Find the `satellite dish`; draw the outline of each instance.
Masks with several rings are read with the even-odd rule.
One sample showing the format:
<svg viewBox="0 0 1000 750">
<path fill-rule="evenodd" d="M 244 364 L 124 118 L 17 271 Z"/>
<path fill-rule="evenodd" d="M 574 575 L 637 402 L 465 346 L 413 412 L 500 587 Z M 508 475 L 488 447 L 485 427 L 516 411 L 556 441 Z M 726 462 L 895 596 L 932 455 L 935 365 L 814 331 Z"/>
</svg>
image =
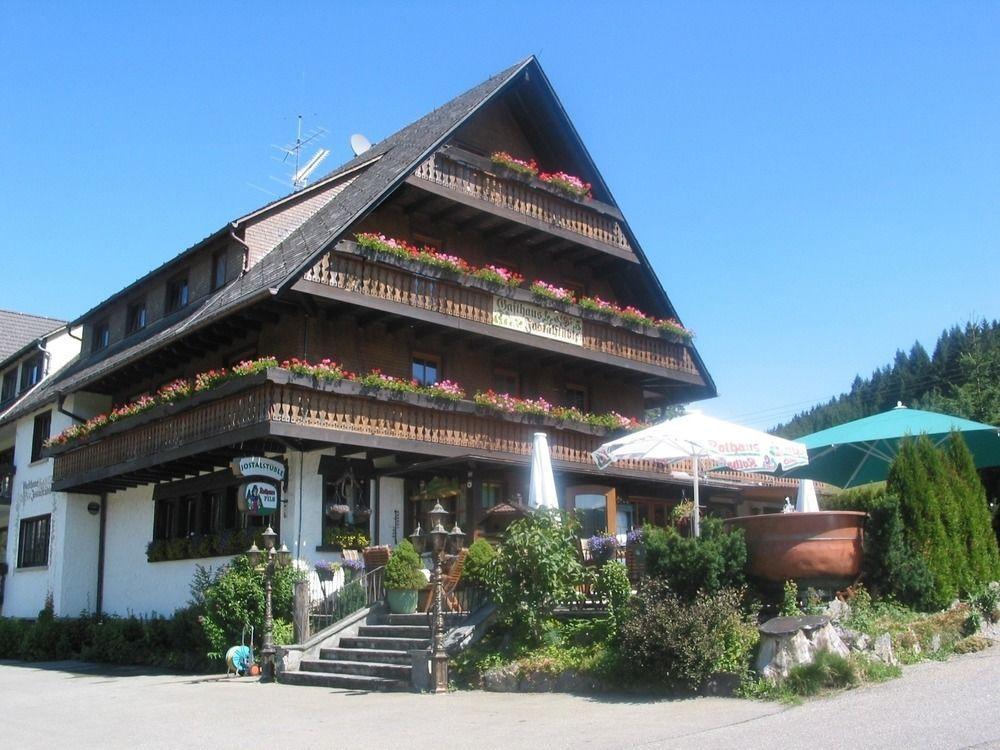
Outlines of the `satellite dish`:
<svg viewBox="0 0 1000 750">
<path fill-rule="evenodd" d="M 369 150 L 373 144 L 362 134 L 354 134 L 350 136 L 350 145 L 355 156 L 359 156 Z"/>
</svg>

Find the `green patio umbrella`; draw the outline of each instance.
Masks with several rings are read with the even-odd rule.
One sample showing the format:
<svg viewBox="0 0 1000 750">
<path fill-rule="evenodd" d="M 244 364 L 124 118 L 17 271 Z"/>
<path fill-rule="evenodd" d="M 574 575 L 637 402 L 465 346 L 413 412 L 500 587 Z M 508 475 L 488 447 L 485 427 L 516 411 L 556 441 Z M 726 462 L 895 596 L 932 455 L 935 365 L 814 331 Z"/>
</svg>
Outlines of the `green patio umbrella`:
<svg viewBox="0 0 1000 750">
<path fill-rule="evenodd" d="M 959 431 L 969 447 L 977 468 L 1000 466 L 1000 428 L 954 416 L 907 408 L 900 403 L 891 410 L 824 430 L 795 439 L 808 447 L 809 465 L 786 472 L 783 476 L 812 479 L 847 488 L 886 479 L 890 465 L 897 453 L 900 441 L 905 437 L 926 433 L 937 446 L 946 441 L 953 429 Z"/>
</svg>

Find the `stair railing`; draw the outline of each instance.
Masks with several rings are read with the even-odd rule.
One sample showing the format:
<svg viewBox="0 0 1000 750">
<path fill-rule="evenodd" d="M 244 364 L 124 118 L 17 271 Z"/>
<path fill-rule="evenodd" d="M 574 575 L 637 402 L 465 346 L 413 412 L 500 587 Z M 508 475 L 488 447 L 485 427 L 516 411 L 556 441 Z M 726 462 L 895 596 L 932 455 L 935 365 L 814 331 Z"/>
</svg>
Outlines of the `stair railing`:
<svg viewBox="0 0 1000 750">
<path fill-rule="evenodd" d="M 312 604 L 309 614 L 309 632 L 314 634 L 365 608 L 369 608 L 384 598 L 384 566 L 380 566 L 346 582 L 338 589 Z"/>
</svg>

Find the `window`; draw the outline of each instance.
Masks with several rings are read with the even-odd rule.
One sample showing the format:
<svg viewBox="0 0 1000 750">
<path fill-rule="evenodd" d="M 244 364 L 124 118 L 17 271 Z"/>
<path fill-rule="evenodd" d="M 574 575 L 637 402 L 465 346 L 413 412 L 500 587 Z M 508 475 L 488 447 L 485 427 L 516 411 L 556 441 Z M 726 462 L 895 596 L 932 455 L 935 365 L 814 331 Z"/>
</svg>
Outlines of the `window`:
<svg viewBox="0 0 1000 750">
<path fill-rule="evenodd" d="M 181 539 L 216 537 L 215 541 L 217 546 L 224 544 L 234 532 L 252 526 L 261 526 L 259 519 L 246 517 L 238 511 L 236 484 L 200 492 L 192 492 L 178 496 L 156 499 L 154 507 L 153 540 L 158 541 Z M 269 521 L 277 527 L 277 517 L 273 516 Z M 230 553 L 218 551 L 218 555 Z"/>
<path fill-rule="evenodd" d="M 3 374 L 2 387 L 0 390 L 0 403 L 4 403 L 14 398 L 17 390 L 17 369 L 13 368 Z"/>
<path fill-rule="evenodd" d="M 33 462 L 41 459 L 44 441 L 48 439 L 50 435 L 51 421 L 51 411 L 47 411 L 36 416 L 34 420 L 32 439 L 31 458 L 29 459 Z"/>
<path fill-rule="evenodd" d="M 13 483 L 15 467 L 14 466 L 14 449 L 10 448 L 0 452 L 0 502 L 10 503 L 12 496 Z M 5 548 L 0 546 L 0 552 Z"/>
<path fill-rule="evenodd" d="M 212 277 L 211 290 L 214 291 L 225 285 L 227 278 L 227 252 L 224 250 L 214 254 L 212 260 Z"/>
<path fill-rule="evenodd" d="M 503 501 L 504 483 L 492 481 L 483 481 L 481 487 L 481 508 L 491 508 Z"/>
<path fill-rule="evenodd" d="M 517 372 L 510 370 L 498 368 L 494 370 L 493 377 L 493 389 L 498 393 L 505 393 L 515 397 L 520 396 L 519 377 Z"/>
<path fill-rule="evenodd" d="M 586 387 L 574 384 L 567 384 L 564 390 L 564 405 L 570 408 L 575 408 L 582 412 L 586 412 L 589 407 L 587 390 Z"/>
<path fill-rule="evenodd" d="M 188 279 L 186 275 L 174 279 L 168 282 L 165 307 L 167 314 L 176 311 L 186 306 L 189 301 L 189 294 Z"/>
<path fill-rule="evenodd" d="M 17 559 L 17 567 L 22 568 L 43 566 L 48 565 L 49 533 L 51 513 L 46 515 L 22 519 L 20 525 Z"/>
<path fill-rule="evenodd" d="M 94 324 L 93 329 L 92 348 L 92 352 L 96 352 L 108 347 L 110 343 L 110 328 L 107 319 Z"/>
<path fill-rule="evenodd" d="M 44 374 L 44 353 L 40 352 L 22 364 L 21 369 L 21 390 L 22 392 L 40 382 Z"/>
<path fill-rule="evenodd" d="M 141 300 L 129 306 L 127 311 L 126 334 L 132 334 L 145 328 L 147 323 L 147 309 L 145 300 Z"/>
<path fill-rule="evenodd" d="M 411 377 L 421 385 L 431 385 L 437 382 L 439 378 L 440 368 L 440 357 L 432 355 L 414 354 L 412 358 Z"/>
</svg>

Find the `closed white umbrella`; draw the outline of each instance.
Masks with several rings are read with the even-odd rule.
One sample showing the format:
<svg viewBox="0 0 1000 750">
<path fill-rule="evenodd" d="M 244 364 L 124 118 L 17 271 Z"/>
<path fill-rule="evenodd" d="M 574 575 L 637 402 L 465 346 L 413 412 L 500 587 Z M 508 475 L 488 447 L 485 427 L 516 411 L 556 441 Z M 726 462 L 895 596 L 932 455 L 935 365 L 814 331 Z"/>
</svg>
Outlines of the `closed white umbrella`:
<svg viewBox="0 0 1000 750">
<path fill-rule="evenodd" d="M 696 410 L 682 416 L 659 423 L 651 427 L 604 444 L 592 454 L 599 468 L 605 468 L 613 462 L 624 459 L 674 461 L 692 458 L 694 503 L 693 524 L 694 535 L 699 536 L 699 470 L 702 463 L 712 464 L 710 469 L 725 469 L 754 472 L 771 472 L 790 469 L 809 463 L 804 445 L 749 428 L 704 415 Z"/>
<path fill-rule="evenodd" d="M 559 509 L 558 498 L 556 491 L 549 447 L 546 433 L 538 432 L 534 434 L 530 475 L 530 484 L 528 502 L 529 507 L 536 508 Z"/>
<path fill-rule="evenodd" d="M 800 481 L 798 489 L 795 508 L 796 512 L 819 512 L 819 507 L 813 480 L 806 479 Z"/>
</svg>

